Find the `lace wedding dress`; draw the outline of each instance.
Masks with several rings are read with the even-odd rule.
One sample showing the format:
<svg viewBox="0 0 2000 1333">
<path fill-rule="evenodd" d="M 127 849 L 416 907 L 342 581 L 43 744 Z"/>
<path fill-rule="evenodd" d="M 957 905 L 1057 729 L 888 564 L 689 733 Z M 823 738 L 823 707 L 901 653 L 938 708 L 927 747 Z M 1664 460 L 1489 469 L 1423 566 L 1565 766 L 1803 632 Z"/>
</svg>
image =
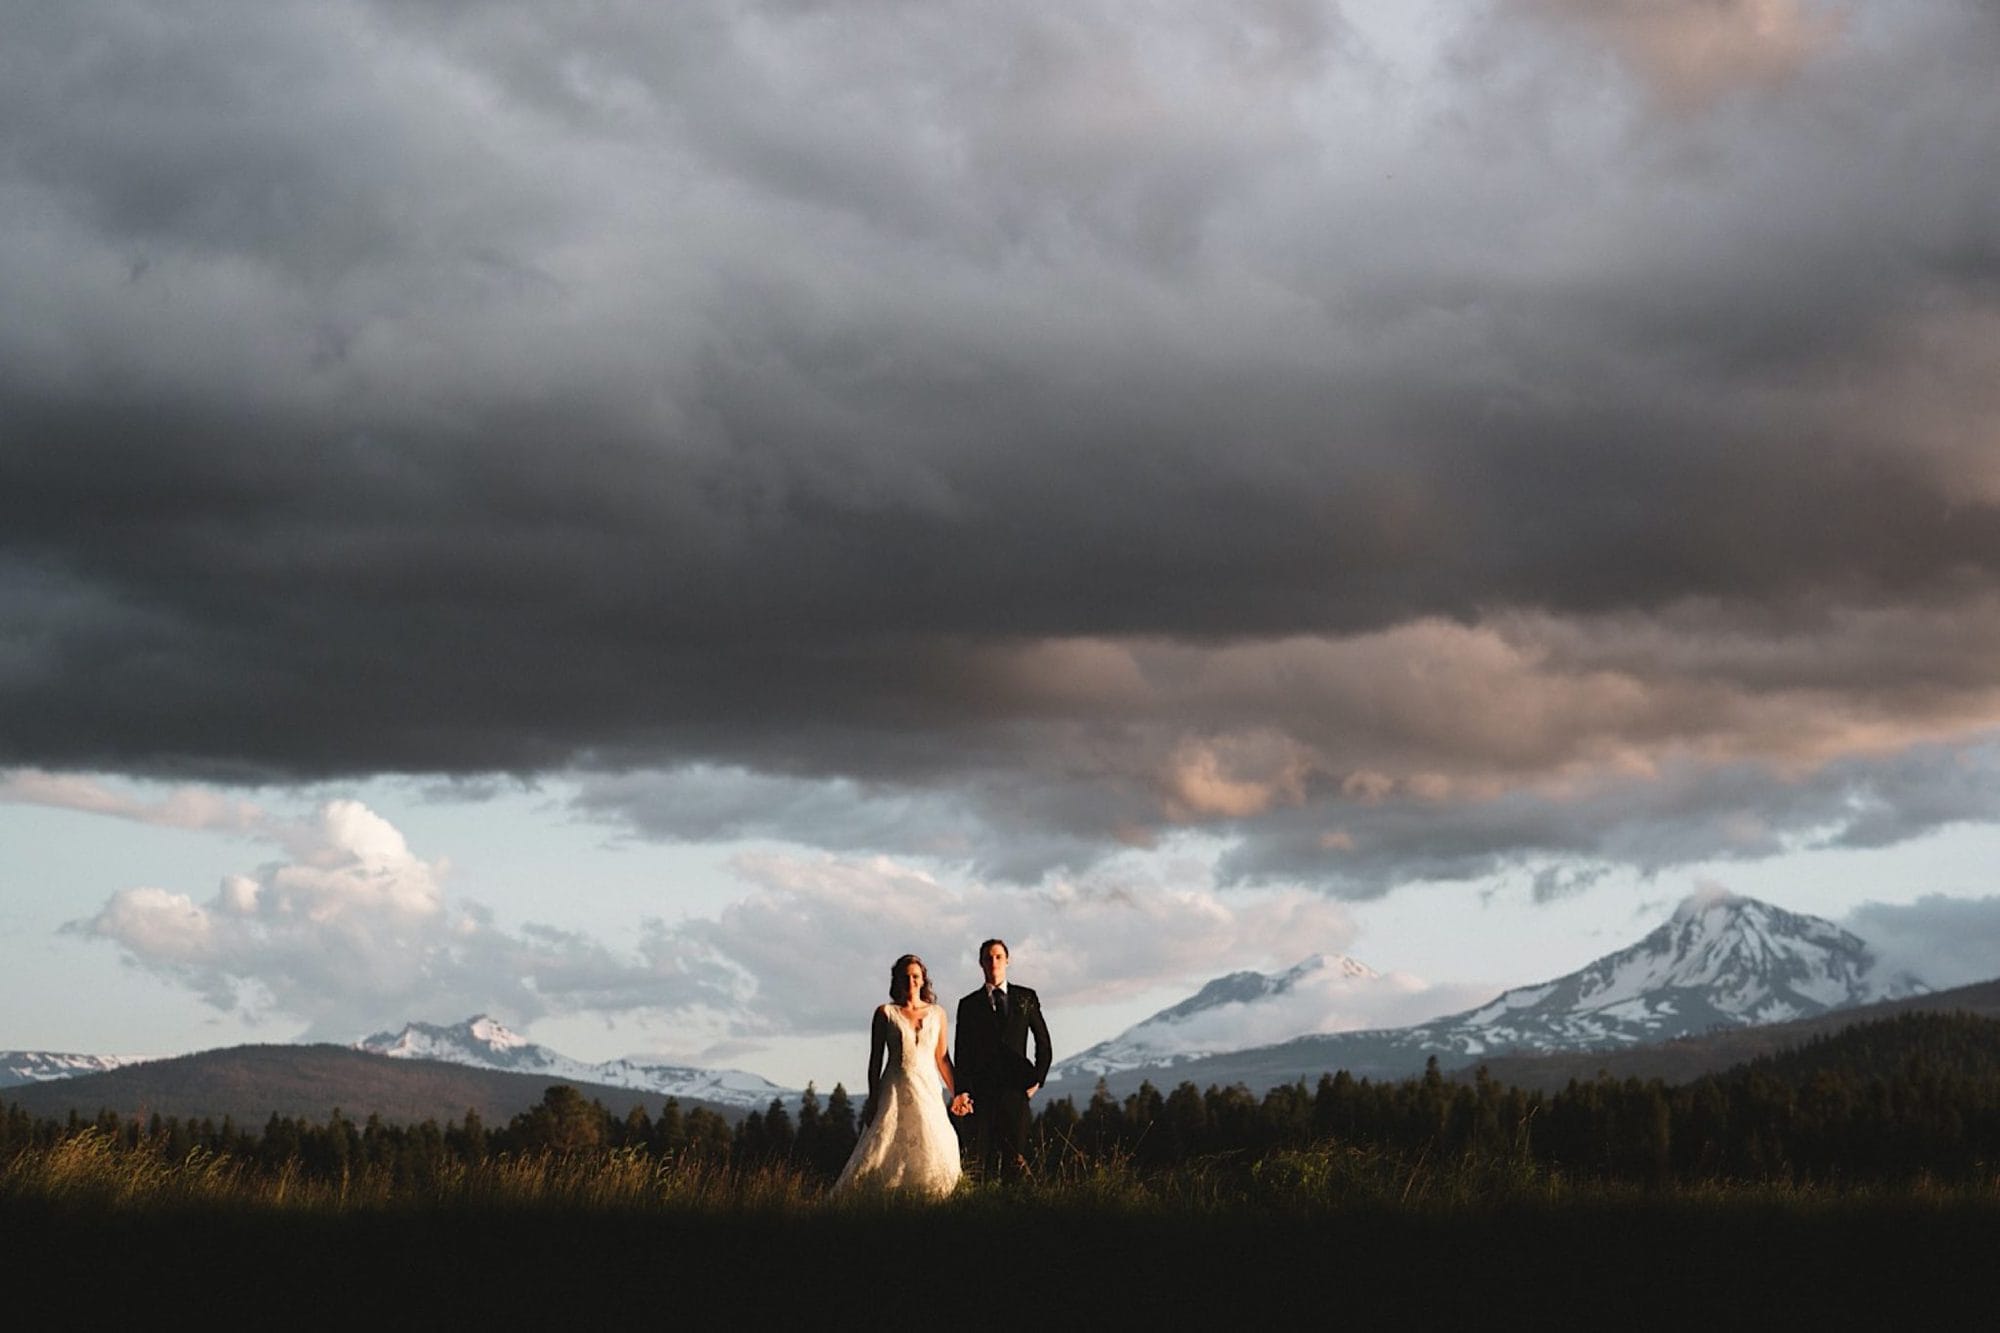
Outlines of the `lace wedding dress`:
<svg viewBox="0 0 2000 1333">
<path fill-rule="evenodd" d="M 959 1142 L 945 1104 L 943 1087 L 935 1056 L 943 1020 L 943 1010 L 935 1004 L 927 1006 L 914 1028 L 895 1005 L 881 1006 L 889 1021 L 886 1066 L 878 1085 L 874 1114 L 834 1186 L 836 1192 L 859 1188 L 906 1190 L 942 1197 L 953 1189 L 961 1175 Z"/>
</svg>

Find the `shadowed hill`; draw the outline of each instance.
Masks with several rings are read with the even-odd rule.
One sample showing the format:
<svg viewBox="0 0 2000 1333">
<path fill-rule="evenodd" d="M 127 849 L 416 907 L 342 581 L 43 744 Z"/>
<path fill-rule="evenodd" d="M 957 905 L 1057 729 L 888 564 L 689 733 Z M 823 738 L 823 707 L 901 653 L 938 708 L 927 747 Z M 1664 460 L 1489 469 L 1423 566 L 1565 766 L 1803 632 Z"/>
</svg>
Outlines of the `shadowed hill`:
<svg viewBox="0 0 2000 1333">
<path fill-rule="evenodd" d="M 352 1120 L 378 1114 L 387 1122 L 461 1119 L 469 1107 L 490 1123 L 500 1123 L 536 1104 L 556 1080 L 544 1075 L 499 1072 L 434 1061 L 396 1059 L 335 1045 L 241 1045 L 144 1063 L 101 1073 L 4 1090 L 0 1102 L 16 1103 L 32 1115 L 61 1118 L 73 1110 L 88 1118 L 107 1108 L 124 1117 L 233 1118 L 244 1127 L 261 1126 L 272 1114 L 320 1121 L 336 1107 Z M 637 1104 L 656 1117 L 667 1098 L 660 1094 L 596 1084 L 571 1083 L 579 1092 L 620 1116 Z M 684 1111 L 699 1106 L 735 1121 L 745 1114 L 743 1109 L 683 1097 Z"/>
</svg>

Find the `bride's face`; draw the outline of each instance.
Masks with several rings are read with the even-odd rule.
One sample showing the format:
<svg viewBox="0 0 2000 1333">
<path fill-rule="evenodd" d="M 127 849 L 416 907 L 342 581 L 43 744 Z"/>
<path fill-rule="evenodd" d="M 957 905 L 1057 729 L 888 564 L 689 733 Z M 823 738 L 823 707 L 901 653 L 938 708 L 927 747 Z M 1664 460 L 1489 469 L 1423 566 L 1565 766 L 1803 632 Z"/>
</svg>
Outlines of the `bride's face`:
<svg viewBox="0 0 2000 1333">
<path fill-rule="evenodd" d="M 924 967 L 916 962 L 904 965 L 904 983 L 905 1003 L 911 1004 L 920 1003 L 925 979 Z"/>
</svg>

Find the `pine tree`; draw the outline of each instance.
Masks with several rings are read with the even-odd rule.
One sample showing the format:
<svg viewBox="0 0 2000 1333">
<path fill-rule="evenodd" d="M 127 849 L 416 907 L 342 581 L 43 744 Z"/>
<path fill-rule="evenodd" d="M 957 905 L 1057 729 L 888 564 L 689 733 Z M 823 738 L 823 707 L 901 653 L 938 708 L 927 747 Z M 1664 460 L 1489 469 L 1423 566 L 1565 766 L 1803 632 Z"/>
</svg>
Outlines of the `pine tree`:
<svg viewBox="0 0 2000 1333">
<path fill-rule="evenodd" d="M 678 1099 L 669 1096 L 654 1124 L 653 1147 L 657 1153 L 675 1155 L 682 1153 L 688 1147 L 688 1135 Z"/>
<path fill-rule="evenodd" d="M 560 1083 L 547 1089 L 541 1102 L 527 1112 L 517 1115 L 510 1124 L 510 1132 L 525 1149 L 548 1149 L 565 1153 L 599 1148 L 610 1136 L 610 1116 L 600 1104 L 586 1100 L 576 1088 Z"/>
<path fill-rule="evenodd" d="M 753 1110 L 748 1113 L 736 1129 L 730 1152 L 731 1160 L 739 1169 L 752 1166 L 764 1160 L 767 1154 L 763 1113 Z"/>
<path fill-rule="evenodd" d="M 858 1138 L 852 1101 L 843 1084 L 837 1082 L 829 1097 L 821 1119 L 820 1154 L 815 1164 L 824 1175 L 837 1175 L 852 1153 Z"/>
<path fill-rule="evenodd" d="M 487 1131 L 476 1108 L 468 1107 L 461 1125 L 459 1154 L 468 1164 L 477 1165 L 485 1160 L 489 1148 Z"/>
<path fill-rule="evenodd" d="M 622 1125 L 618 1140 L 618 1146 L 645 1148 L 650 1145 L 653 1131 L 652 1123 L 642 1104 L 635 1104 L 629 1111 Z"/>
<path fill-rule="evenodd" d="M 786 1160 L 792 1155 L 795 1137 L 794 1125 L 780 1098 L 774 1096 L 763 1118 L 767 1155 L 774 1160 Z"/>
<path fill-rule="evenodd" d="M 725 1161 L 730 1159 L 737 1135 L 732 1133 L 729 1123 L 719 1115 L 697 1105 L 688 1112 L 685 1118 L 686 1148 L 691 1155 L 712 1160 Z M 761 1117 L 757 1117 L 760 1123 L 758 1127 L 761 1137 Z"/>
<path fill-rule="evenodd" d="M 823 1133 L 822 1115 L 815 1084 L 809 1081 L 801 1097 L 794 1140 L 793 1157 L 810 1169 L 817 1170 L 822 1153 L 821 1141 Z"/>
</svg>

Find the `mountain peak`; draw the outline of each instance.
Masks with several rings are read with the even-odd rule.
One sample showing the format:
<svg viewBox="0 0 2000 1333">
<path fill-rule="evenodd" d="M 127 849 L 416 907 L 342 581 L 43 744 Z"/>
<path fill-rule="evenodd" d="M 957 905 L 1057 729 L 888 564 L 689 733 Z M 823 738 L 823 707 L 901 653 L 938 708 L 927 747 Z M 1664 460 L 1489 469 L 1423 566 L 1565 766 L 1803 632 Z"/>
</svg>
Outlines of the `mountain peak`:
<svg viewBox="0 0 2000 1333">
<path fill-rule="evenodd" d="M 461 1025 L 471 1038 L 485 1045 L 498 1049 L 512 1049 L 530 1045 L 527 1039 L 513 1032 L 498 1021 L 482 1013 L 468 1019 Z"/>
<path fill-rule="evenodd" d="M 1700 886 L 1677 905 L 1670 919 L 1673 923 L 1701 918 L 1714 911 L 1734 912 L 1746 905 L 1761 905 L 1756 900 L 1743 897 L 1720 885 L 1709 883 Z"/>
<path fill-rule="evenodd" d="M 1545 983 L 1514 988 L 1482 1006 L 1406 1027 L 1358 1030 L 1329 1019 L 1359 987 L 1395 982 L 1341 956 L 1308 958 L 1282 974 L 1237 973 L 1208 983 L 1197 995 L 1056 1066 L 1064 1078 L 1108 1076 L 1201 1061 L 1207 1078 L 1226 1060 L 1266 1060 L 1275 1069 L 1290 1061 L 1363 1061 L 1376 1075 L 1415 1071 L 1429 1054 L 1459 1064 L 1500 1053 L 1615 1049 L 1732 1027 L 1774 1023 L 1924 991 L 1929 988 L 1909 974 L 1886 975 L 1867 943 L 1834 923 L 1712 886 L 1703 886 L 1637 942 Z"/>
<path fill-rule="evenodd" d="M 1513 1049 L 1542 1050 L 1612 1047 L 1697 1033 L 1714 1027 L 1772 1023 L 1921 991 L 1925 985 L 1910 975 L 1884 976 L 1866 943 L 1835 923 L 1707 886 L 1678 905 L 1670 918 L 1636 943 L 1551 982 L 1510 990 L 1486 1006 L 1434 1025 L 1461 1034 L 1453 1043 L 1469 1054 Z"/>
</svg>

